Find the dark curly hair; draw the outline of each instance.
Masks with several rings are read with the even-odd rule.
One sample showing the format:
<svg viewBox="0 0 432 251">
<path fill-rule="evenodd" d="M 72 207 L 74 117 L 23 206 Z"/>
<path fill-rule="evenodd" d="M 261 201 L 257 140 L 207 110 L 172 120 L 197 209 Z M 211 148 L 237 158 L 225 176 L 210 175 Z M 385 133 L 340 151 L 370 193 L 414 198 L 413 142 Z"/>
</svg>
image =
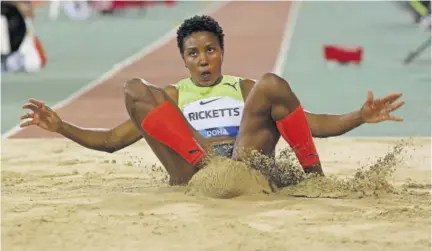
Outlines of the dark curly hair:
<svg viewBox="0 0 432 251">
<path fill-rule="evenodd" d="M 191 35 L 192 33 L 197 32 L 210 32 L 214 34 L 217 38 L 219 43 L 222 50 L 224 49 L 224 34 L 223 30 L 215 19 L 207 15 L 197 15 L 185 20 L 177 30 L 177 44 L 181 54 L 183 55 L 184 49 L 184 44 L 183 46 L 184 39 Z"/>
</svg>

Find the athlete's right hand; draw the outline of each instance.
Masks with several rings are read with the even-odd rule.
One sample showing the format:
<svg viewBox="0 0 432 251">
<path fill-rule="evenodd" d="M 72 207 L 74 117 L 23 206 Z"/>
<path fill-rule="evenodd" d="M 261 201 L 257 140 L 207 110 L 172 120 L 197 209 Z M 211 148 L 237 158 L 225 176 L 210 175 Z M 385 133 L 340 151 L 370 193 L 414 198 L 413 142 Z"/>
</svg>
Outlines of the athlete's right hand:
<svg viewBox="0 0 432 251">
<path fill-rule="evenodd" d="M 27 120 L 20 124 L 21 128 L 33 125 L 36 125 L 46 130 L 53 132 L 58 132 L 62 124 L 62 121 L 55 111 L 54 111 L 49 107 L 44 104 L 44 102 L 33 99 L 28 99 L 29 103 L 22 106 L 23 109 L 28 109 L 32 111 L 22 116 L 21 115 L 21 120 Z"/>
</svg>

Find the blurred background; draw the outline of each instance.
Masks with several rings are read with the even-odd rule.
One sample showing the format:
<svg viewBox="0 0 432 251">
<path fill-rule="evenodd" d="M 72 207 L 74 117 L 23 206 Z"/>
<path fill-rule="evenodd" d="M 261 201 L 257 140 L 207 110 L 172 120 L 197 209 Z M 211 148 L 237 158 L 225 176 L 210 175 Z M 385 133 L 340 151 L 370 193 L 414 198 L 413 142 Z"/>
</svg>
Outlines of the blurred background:
<svg viewBox="0 0 432 251">
<path fill-rule="evenodd" d="M 160 86 L 174 84 L 179 78 L 188 76 L 175 45 L 175 29 L 186 18 L 199 13 L 214 15 L 226 31 L 226 51 L 227 57 L 224 69 L 226 74 L 239 74 L 245 77 L 256 78 L 268 71 L 273 71 L 287 79 L 308 110 L 319 113 L 344 113 L 360 108 L 366 98 L 367 90 L 372 90 L 376 97 L 393 92 L 403 92 L 406 105 L 396 114 L 405 117 L 405 122 L 364 126 L 349 133 L 352 136 L 431 136 L 431 88 L 430 1 L 399 1 L 365 2 L 361 1 L 315 2 L 304 1 L 289 4 L 277 2 L 243 2 L 181 1 L 166 0 L 162 1 L 2 1 L 1 40 L 2 55 L 1 96 L 1 131 L 3 137 L 54 137 L 58 135 L 39 131 L 34 128 L 22 131 L 16 127 L 23 112 L 20 107 L 30 98 L 41 99 L 58 111 L 62 118 L 82 126 L 111 127 L 128 117 L 123 105 L 122 86 L 126 80 L 135 77 L 142 77 Z"/>
</svg>

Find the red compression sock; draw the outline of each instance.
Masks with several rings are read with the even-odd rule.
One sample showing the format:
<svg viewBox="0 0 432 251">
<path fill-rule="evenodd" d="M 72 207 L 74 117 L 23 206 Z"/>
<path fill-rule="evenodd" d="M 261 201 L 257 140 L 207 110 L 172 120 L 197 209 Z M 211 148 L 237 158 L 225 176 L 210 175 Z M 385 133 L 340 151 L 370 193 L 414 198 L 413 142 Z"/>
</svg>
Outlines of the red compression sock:
<svg viewBox="0 0 432 251">
<path fill-rule="evenodd" d="M 301 105 L 291 113 L 284 118 L 276 122 L 278 129 L 282 136 L 289 144 L 294 151 L 299 161 L 303 168 L 314 166 L 320 162 L 313 140 L 311 132 L 307 121 L 306 116 Z"/>
<path fill-rule="evenodd" d="M 206 155 L 203 149 L 195 139 L 192 134 L 184 118 L 174 105 L 168 101 L 165 101 L 154 109 L 145 117 L 141 123 L 142 128 L 151 136 L 172 149 L 185 159 L 189 163 L 194 165 Z"/>
</svg>

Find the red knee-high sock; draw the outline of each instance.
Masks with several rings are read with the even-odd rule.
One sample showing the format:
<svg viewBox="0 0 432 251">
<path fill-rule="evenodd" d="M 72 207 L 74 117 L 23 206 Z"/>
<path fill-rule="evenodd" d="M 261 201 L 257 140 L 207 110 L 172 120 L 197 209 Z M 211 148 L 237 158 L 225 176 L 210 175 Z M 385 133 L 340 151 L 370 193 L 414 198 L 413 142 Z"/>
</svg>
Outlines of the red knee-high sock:
<svg viewBox="0 0 432 251">
<path fill-rule="evenodd" d="M 284 118 L 276 122 L 278 129 L 282 136 L 289 144 L 294 151 L 299 161 L 303 168 L 308 167 L 314 166 L 320 162 L 308 123 L 305 114 L 301 105 L 291 113 Z"/>
<path fill-rule="evenodd" d="M 165 101 L 154 109 L 145 117 L 141 123 L 142 128 L 152 137 L 171 148 L 185 159 L 189 163 L 195 165 L 201 158 L 205 156 L 205 152 L 204 150 L 195 139 L 187 124 L 187 123 L 182 115 L 170 101 Z"/>
</svg>

